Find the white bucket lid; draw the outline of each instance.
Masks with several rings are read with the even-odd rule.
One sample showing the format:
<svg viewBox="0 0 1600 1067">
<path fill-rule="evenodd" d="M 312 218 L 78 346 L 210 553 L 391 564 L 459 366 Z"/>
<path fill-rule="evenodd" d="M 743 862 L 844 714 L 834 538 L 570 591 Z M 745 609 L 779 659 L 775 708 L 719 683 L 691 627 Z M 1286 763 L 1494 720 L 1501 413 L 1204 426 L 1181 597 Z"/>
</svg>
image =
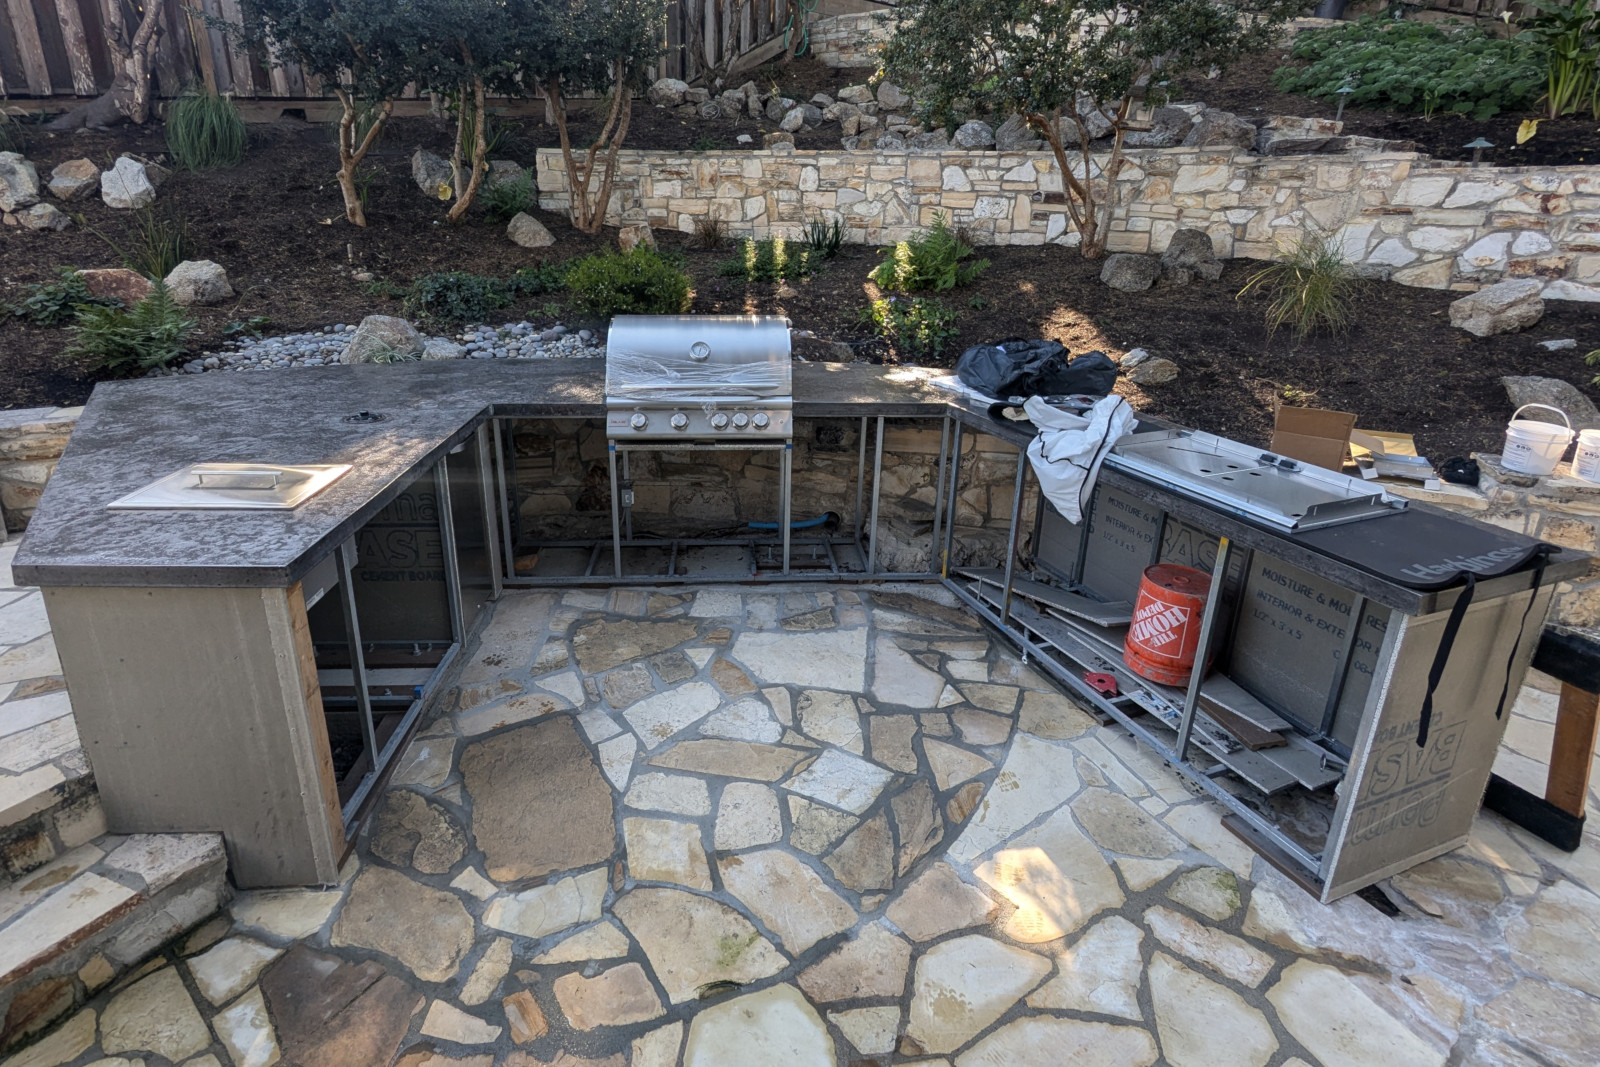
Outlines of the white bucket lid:
<svg viewBox="0 0 1600 1067">
<path fill-rule="evenodd" d="M 1578 440 L 1581 445 L 1592 447 L 1600 447 L 1600 429 L 1585 429 L 1578 432 Z"/>
</svg>

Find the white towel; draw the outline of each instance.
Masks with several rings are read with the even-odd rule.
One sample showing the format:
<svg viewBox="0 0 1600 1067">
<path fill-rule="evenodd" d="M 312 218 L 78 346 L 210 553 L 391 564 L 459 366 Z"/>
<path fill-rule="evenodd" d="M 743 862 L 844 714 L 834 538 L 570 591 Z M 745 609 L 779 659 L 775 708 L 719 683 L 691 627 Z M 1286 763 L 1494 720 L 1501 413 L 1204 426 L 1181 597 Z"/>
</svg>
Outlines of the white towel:
<svg viewBox="0 0 1600 1067">
<path fill-rule="evenodd" d="M 1081 521 L 1105 456 L 1121 437 L 1128 433 L 1135 419 L 1135 412 L 1122 397 L 1110 394 L 1100 400 L 1082 417 L 1049 406 L 1040 397 L 1030 397 L 1023 407 L 1039 432 L 1028 448 L 1028 455 L 1043 492 L 1064 518 L 1073 523 Z"/>
</svg>

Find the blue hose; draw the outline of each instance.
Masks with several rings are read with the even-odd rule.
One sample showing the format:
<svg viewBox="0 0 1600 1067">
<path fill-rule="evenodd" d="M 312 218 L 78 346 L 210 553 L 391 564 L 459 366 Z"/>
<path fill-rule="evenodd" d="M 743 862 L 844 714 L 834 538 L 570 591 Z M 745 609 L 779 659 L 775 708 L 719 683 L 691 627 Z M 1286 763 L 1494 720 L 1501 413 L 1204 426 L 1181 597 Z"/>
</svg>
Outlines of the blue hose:
<svg viewBox="0 0 1600 1067">
<path fill-rule="evenodd" d="M 835 517 L 832 513 L 827 513 L 816 518 L 791 523 L 791 530 L 801 530 L 815 528 L 826 524 Z M 759 530 L 780 530 L 780 524 L 775 522 L 762 522 L 752 521 L 747 524 L 749 528 Z"/>
</svg>

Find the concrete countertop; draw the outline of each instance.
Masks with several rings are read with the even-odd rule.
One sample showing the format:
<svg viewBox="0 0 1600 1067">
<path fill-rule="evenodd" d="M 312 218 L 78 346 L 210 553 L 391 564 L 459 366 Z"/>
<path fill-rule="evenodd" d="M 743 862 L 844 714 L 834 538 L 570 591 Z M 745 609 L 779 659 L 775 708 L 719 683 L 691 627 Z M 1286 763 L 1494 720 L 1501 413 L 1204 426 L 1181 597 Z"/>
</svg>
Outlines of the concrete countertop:
<svg viewBox="0 0 1600 1067">
<path fill-rule="evenodd" d="M 522 361 L 462 361 L 206 375 L 106 383 L 97 386 L 49 483 L 12 567 L 19 582 L 31 585 L 281 587 L 294 582 L 389 503 L 413 479 L 490 417 L 601 418 L 605 415 L 603 359 Z M 194 462 L 351 463 L 354 470 L 294 511 L 108 511 L 106 504 Z M 927 383 L 933 372 L 915 368 L 796 363 L 794 367 L 795 412 L 801 416 L 941 417 L 950 394 Z M 386 421 L 363 424 L 343 421 L 360 410 L 382 413 Z"/>
</svg>

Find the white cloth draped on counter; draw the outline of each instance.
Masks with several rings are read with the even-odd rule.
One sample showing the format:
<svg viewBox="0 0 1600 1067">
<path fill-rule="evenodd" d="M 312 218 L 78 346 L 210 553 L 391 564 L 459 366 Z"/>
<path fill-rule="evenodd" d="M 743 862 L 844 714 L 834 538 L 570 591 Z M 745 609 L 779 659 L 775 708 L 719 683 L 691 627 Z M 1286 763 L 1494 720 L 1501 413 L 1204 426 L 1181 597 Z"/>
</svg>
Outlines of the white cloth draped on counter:
<svg viewBox="0 0 1600 1067">
<path fill-rule="evenodd" d="M 1023 408 L 1039 431 L 1028 447 L 1027 453 L 1045 496 L 1069 522 L 1081 522 L 1105 456 L 1121 437 L 1129 432 L 1135 417 L 1132 407 L 1121 396 L 1109 395 L 1102 398 L 1081 417 L 1050 406 L 1038 397 L 1029 397 Z"/>
</svg>

